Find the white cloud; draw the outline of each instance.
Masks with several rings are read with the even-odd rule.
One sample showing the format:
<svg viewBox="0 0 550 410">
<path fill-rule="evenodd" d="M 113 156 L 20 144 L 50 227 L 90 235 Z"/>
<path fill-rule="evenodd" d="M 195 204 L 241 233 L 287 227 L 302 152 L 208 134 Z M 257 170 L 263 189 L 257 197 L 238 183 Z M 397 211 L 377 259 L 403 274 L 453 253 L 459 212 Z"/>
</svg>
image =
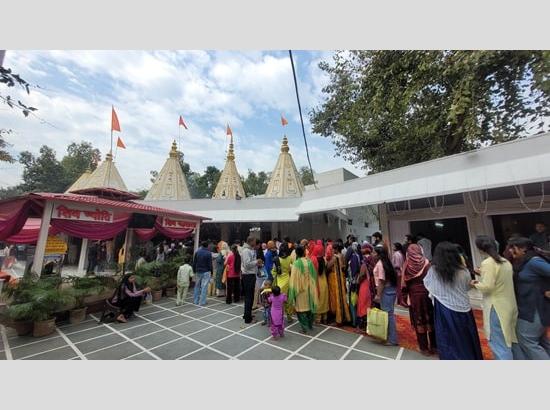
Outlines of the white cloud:
<svg viewBox="0 0 550 410">
<path fill-rule="evenodd" d="M 36 153 L 42 144 L 54 147 L 60 158 L 71 141 L 89 140 L 105 154 L 109 148 L 110 112 L 112 103 L 116 108 L 122 129 L 121 137 L 128 148 L 118 152 L 117 165 L 129 189 L 149 188 L 149 170 L 160 169 L 168 154 L 172 140 L 178 137 L 177 115 L 183 114 L 189 129 L 182 132 L 182 149 L 193 170 L 201 171 L 211 164 L 223 169 L 228 141 L 224 124 L 229 123 L 234 131 L 238 170 L 245 175 L 248 169 L 271 171 L 277 159 L 282 133 L 278 120 L 279 113 L 284 113 L 291 123 L 286 131 L 291 141 L 291 149 L 298 167 L 307 164 L 299 123 L 290 63 L 286 53 L 244 52 L 166 51 L 144 52 L 140 51 L 7 51 L 5 63 L 29 81 L 42 87 L 31 91 L 30 95 L 15 91 L 25 101 L 39 109 L 36 115 L 54 126 L 43 124 L 35 117 L 24 118 L 20 113 L 0 106 L 0 121 L 3 127 L 12 128 L 16 135 L 10 138 L 13 154 L 25 150 Z M 330 53 L 295 54 L 295 63 L 299 68 L 299 84 L 308 135 L 308 110 L 320 102 L 321 89 L 328 79 L 317 67 L 319 60 L 329 57 Z M 322 171 L 345 165 L 353 171 L 352 166 L 333 156 L 334 148 L 327 139 L 313 135 L 310 139 L 312 163 L 315 170 Z M 20 179 L 21 167 L 17 164 L 2 164 L 1 186 L 17 184 Z"/>
</svg>

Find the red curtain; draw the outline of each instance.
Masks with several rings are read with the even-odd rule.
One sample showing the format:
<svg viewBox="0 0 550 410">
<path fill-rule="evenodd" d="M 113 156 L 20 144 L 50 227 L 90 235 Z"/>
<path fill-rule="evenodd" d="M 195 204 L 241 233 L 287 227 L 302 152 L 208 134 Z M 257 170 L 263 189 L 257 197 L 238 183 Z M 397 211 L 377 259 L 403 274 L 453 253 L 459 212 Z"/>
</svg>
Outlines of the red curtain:
<svg viewBox="0 0 550 410">
<path fill-rule="evenodd" d="M 147 241 L 151 239 L 157 235 L 158 233 L 155 228 L 150 228 L 152 229 L 134 229 L 134 232 L 139 240 L 142 241 Z"/>
<path fill-rule="evenodd" d="M 94 240 L 103 240 L 110 239 L 126 229 L 130 218 L 126 216 L 126 218 L 116 220 L 112 223 L 105 223 L 85 221 L 77 221 L 57 219 L 51 219 L 51 225 L 59 231 L 79 238 L 86 238 Z"/>
<path fill-rule="evenodd" d="M 41 221 L 41 219 L 37 218 L 28 218 L 23 228 L 15 235 L 13 235 L 6 239 L 6 243 L 21 244 L 36 244 L 39 236 Z M 55 228 L 50 226 L 49 229 L 49 235 L 56 235 L 59 231 Z"/>
<path fill-rule="evenodd" d="M 165 236 L 171 239 L 184 239 L 192 235 L 193 229 L 191 228 L 170 228 L 164 227 L 159 223 L 157 218 L 157 220 L 155 223 L 155 229 L 160 233 Z"/>
<path fill-rule="evenodd" d="M 29 212 L 31 208 L 31 201 L 24 199 L 11 201 L 0 204 L 0 240 L 4 240 L 9 237 L 18 233 L 23 227 L 29 215 Z"/>
<path fill-rule="evenodd" d="M 158 234 L 161 234 L 171 239 L 184 239 L 188 237 L 193 233 L 193 229 L 189 228 L 170 228 L 164 227 L 159 223 L 157 218 L 155 223 L 154 228 L 148 229 L 135 229 L 134 231 L 138 239 L 142 241 L 147 241 L 151 239 Z"/>
</svg>

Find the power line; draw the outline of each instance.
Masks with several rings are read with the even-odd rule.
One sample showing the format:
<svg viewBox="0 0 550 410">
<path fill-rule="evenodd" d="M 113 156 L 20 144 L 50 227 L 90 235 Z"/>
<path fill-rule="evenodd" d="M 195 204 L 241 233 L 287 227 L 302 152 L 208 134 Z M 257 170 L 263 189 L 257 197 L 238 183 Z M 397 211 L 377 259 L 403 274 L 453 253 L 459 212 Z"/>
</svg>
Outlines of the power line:
<svg viewBox="0 0 550 410">
<path fill-rule="evenodd" d="M 301 123 L 302 130 L 305 146 L 307 158 L 312 177 L 314 186 L 316 189 L 317 187 L 312 167 L 311 163 L 305 130 L 302 112 L 298 89 L 297 80 L 294 63 L 291 49 L 289 51 L 289 55 L 291 63 L 296 94 L 299 111 Z"/>
</svg>

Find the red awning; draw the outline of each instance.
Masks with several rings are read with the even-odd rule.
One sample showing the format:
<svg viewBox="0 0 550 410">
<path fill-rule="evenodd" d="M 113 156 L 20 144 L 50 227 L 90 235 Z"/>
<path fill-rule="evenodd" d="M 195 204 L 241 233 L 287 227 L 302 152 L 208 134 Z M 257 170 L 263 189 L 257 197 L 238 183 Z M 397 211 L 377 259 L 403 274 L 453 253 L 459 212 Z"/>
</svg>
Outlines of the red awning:
<svg viewBox="0 0 550 410">
<path fill-rule="evenodd" d="M 33 193 L 28 195 L 29 199 L 38 200 L 53 200 L 67 202 L 73 202 L 91 205 L 105 206 L 115 209 L 136 213 L 150 214 L 160 216 L 170 216 L 182 218 L 195 221 L 210 220 L 210 218 L 189 213 L 137 203 L 132 201 L 120 201 L 101 198 L 95 196 L 64 193 Z"/>
<path fill-rule="evenodd" d="M 113 223 L 107 224 L 97 222 L 52 220 L 52 226 L 61 232 L 65 232 L 74 236 L 93 239 L 100 239 L 106 235 L 111 237 L 122 230 L 126 229 L 131 213 L 137 213 L 182 219 L 191 222 L 200 222 L 209 218 L 193 214 L 128 201 L 112 200 L 89 195 L 83 195 L 67 193 L 33 193 L 0 201 L 0 241 L 12 237 L 17 237 L 29 217 L 41 217 L 46 201 L 52 201 L 70 203 L 78 203 L 87 205 L 100 206 L 116 211 L 119 216 Z M 30 230 L 26 230 L 22 234 L 31 235 Z"/>
</svg>

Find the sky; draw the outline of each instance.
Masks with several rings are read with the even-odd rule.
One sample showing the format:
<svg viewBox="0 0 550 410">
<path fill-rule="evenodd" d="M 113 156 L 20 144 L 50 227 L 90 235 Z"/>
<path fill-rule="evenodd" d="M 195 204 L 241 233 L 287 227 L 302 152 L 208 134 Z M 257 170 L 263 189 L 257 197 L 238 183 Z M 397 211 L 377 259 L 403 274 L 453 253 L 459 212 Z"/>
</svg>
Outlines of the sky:
<svg viewBox="0 0 550 410">
<path fill-rule="evenodd" d="M 224 127 L 229 123 L 235 139 L 236 164 L 240 173 L 246 176 L 247 170 L 271 172 L 276 163 L 283 134 L 287 135 L 294 160 L 298 169 L 307 163 L 288 51 L 7 51 L 3 64 L 33 85 L 30 95 L 11 88 L 8 93 L 37 108 L 36 115 L 26 118 L 18 111 L 0 105 L 0 125 L 14 131 L 6 138 L 12 145 L 8 150 L 15 155 L 26 149 L 37 155 L 41 145 L 45 144 L 55 149 L 60 160 L 71 142 L 90 141 L 105 157 L 110 145 L 111 105 L 115 107 L 121 127 L 119 135 L 127 147 L 117 151 L 116 164 L 129 190 L 147 189 L 151 186 L 149 170 L 160 170 L 168 154 L 172 141 L 179 138 L 178 117 L 182 115 L 189 130 L 182 130 L 180 148 L 193 171 L 202 172 L 209 164 L 223 169 L 228 141 Z M 344 167 L 359 176 L 365 175 L 359 164 L 353 164 L 336 155 L 336 149 L 329 139 L 312 133 L 308 113 L 323 102 L 322 88 L 328 83 L 328 76 L 317 67 L 320 60 L 331 61 L 332 51 L 293 51 L 312 167 L 317 172 Z M 21 181 L 22 165 L 0 163 L 0 187 L 14 186 Z M 290 122 L 284 129 L 281 125 L 281 113 Z"/>
</svg>

